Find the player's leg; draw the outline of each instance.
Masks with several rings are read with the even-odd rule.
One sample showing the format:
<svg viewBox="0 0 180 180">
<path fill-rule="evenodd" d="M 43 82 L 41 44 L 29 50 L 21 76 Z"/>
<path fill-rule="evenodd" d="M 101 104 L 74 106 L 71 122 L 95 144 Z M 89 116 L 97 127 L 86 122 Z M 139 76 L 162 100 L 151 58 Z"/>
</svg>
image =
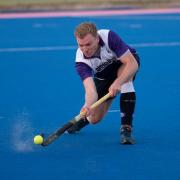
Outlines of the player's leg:
<svg viewBox="0 0 180 180">
<path fill-rule="evenodd" d="M 92 115 L 88 117 L 87 116 L 88 121 L 92 124 L 95 124 L 102 120 L 105 115 L 107 112 L 109 108 L 112 103 L 112 99 L 113 101 L 112 97 L 111 99 L 109 99 L 94 109 L 93 110 Z"/>
<path fill-rule="evenodd" d="M 120 129 L 121 135 L 121 143 L 124 144 L 134 144 L 135 142 L 132 136 L 133 117 L 136 103 L 136 93 L 134 88 L 133 81 L 135 77 L 135 73 L 128 81 L 129 82 L 124 83 L 121 87 L 120 107 L 121 113 L 121 131 Z M 119 68 L 118 73 L 118 77 L 119 75 L 120 77 L 124 67 L 123 65 Z M 139 56 L 137 55 L 135 55 L 135 57 L 139 65 Z"/>
<path fill-rule="evenodd" d="M 89 124 L 89 121 L 91 124 L 95 124 L 97 123 L 103 118 L 112 102 L 113 98 L 110 98 L 99 106 L 94 109 L 92 115 L 86 118 L 82 119 L 79 121 L 69 129 L 68 130 L 67 129 L 68 133 L 73 134 L 80 130 Z M 94 80 L 96 87 L 98 95 L 98 99 L 99 99 L 104 96 L 104 95 L 108 93 L 108 89 L 110 85 L 113 81 L 114 80 L 103 80 L 96 78 Z"/>
<path fill-rule="evenodd" d="M 112 103 L 112 100 L 115 98 L 109 98 L 109 99 L 93 110 L 93 111 L 92 115 L 88 117 L 89 121 L 90 122 L 92 123 L 90 124 L 95 124 L 102 120 L 104 116 L 107 112 L 109 108 Z M 95 84 L 98 95 L 98 99 L 99 99 L 105 95 L 106 93 L 107 95 L 110 86 L 113 82 L 117 75 L 115 76 L 114 76 L 110 79 L 108 79 L 104 80 L 106 79 L 94 78 L 94 80 Z"/>
<path fill-rule="evenodd" d="M 134 82 L 130 81 L 122 85 L 121 92 L 120 102 L 121 118 L 121 131 L 120 129 L 121 135 L 121 143 L 124 144 L 134 144 L 135 142 L 133 138 L 132 137 L 132 133 L 133 117 L 136 101 L 136 94 L 134 88 L 133 83 Z"/>
<path fill-rule="evenodd" d="M 81 130 L 81 129 L 89 124 L 90 121 L 91 124 L 95 124 L 97 123 L 103 118 L 112 102 L 112 99 L 110 99 L 106 101 L 97 107 L 93 109 L 92 115 L 88 117 L 83 118 L 80 120 L 70 128 L 67 130 L 69 134 L 73 134 Z"/>
</svg>

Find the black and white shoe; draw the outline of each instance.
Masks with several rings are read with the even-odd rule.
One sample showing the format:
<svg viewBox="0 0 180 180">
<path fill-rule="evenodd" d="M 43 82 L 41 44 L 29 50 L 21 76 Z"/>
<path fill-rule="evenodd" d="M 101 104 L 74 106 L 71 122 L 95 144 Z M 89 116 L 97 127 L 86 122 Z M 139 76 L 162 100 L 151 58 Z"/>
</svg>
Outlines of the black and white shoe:
<svg viewBox="0 0 180 180">
<path fill-rule="evenodd" d="M 135 141 L 133 137 L 132 136 L 132 128 L 129 126 L 122 126 L 120 131 L 121 137 L 121 141 L 120 139 L 121 143 L 121 144 L 128 145 L 136 144 L 135 143 Z"/>
</svg>

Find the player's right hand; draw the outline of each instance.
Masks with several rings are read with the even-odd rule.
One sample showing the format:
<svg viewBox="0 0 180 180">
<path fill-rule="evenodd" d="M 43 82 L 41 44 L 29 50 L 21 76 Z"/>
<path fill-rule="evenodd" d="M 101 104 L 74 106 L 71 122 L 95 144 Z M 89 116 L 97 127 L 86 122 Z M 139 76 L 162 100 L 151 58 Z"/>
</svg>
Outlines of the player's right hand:
<svg viewBox="0 0 180 180">
<path fill-rule="evenodd" d="M 92 114 L 92 110 L 88 107 L 85 106 L 81 109 L 80 114 L 82 117 L 87 117 L 91 115 Z"/>
</svg>

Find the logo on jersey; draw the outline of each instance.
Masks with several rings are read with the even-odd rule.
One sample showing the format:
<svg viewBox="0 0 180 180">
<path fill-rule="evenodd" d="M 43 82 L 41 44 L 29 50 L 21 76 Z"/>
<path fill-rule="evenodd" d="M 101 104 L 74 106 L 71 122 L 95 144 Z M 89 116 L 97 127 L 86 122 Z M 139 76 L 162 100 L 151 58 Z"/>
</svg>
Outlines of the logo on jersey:
<svg viewBox="0 0 180 180">
<path fill-rule="evenodd" d="M 96 71 L 99 72 L 103 71 L 103 70 L 111 64 L 113 63 L 113 61 L 117 60 L 114 58 L 112 59 L 107 59 L 106 62 L 103 63 L 96 68 Z"/>
</svg>

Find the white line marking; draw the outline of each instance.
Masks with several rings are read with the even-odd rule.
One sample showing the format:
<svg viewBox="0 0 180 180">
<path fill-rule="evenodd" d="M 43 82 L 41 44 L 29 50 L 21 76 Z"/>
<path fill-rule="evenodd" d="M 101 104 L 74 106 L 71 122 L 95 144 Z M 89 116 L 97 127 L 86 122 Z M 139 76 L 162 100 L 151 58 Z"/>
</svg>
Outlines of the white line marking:
<svg viewBox="0 0 180 180">
<path fill-rule="evenodd" d="M 120 112 L 120 110 L 109 110 L 108 113 L 115 113 Z"/>
<path fill-rule="evenodd" d="M 0 48 L 0 53 L 5 52 L 26 52 L 43 51 L 59 51 L 70 50 L 74 50 L 78 47 L 76 46 L 49 46 L 45 47 L 47 46 L 43 47 L 28 47 L 12 48 Z M 146 47 L 163 47 L 168 46 L 166 47 L 173 46 L 180 46 L 180 42 L 156 42 L 152 43 L 145 43 L 129 44 L 133 47 L 143 48 Z"/>
<path fill-rule="evenodd" d="M 68 50 L 72 50 L 76 49 L 76 46 L 51 46 L 47 47 L 29 47 L 13 48 L 0 48 L 0 52 L 21 52 L 36 51 L 53 51 Z"/>
<path fill-rule="evenodd" d="M 28 47 L 12 48 L 0 48 L 0 53 L 3 52 L 26 52 L 43 51 L 61 51 L 70 50 L 74 50 L 78 47 L 76 46 L 50 46 L 48 47 Z M 145 47 L 156 47 L 173 46 L 180 46 L 180 42 L 159 42 L 155 43 L 144 43 L 134 44 L 130 44 L 131 46 L 136 47 L 142 48 Z"/>
<path fill-rule="evenodd" d="M 158 42 L 156 43 L 146 43 L 132 44 L 132 46 L 137 47 L 157 47 L 172 46 L 180 46 L 180 42 Z"/>
</svg>

